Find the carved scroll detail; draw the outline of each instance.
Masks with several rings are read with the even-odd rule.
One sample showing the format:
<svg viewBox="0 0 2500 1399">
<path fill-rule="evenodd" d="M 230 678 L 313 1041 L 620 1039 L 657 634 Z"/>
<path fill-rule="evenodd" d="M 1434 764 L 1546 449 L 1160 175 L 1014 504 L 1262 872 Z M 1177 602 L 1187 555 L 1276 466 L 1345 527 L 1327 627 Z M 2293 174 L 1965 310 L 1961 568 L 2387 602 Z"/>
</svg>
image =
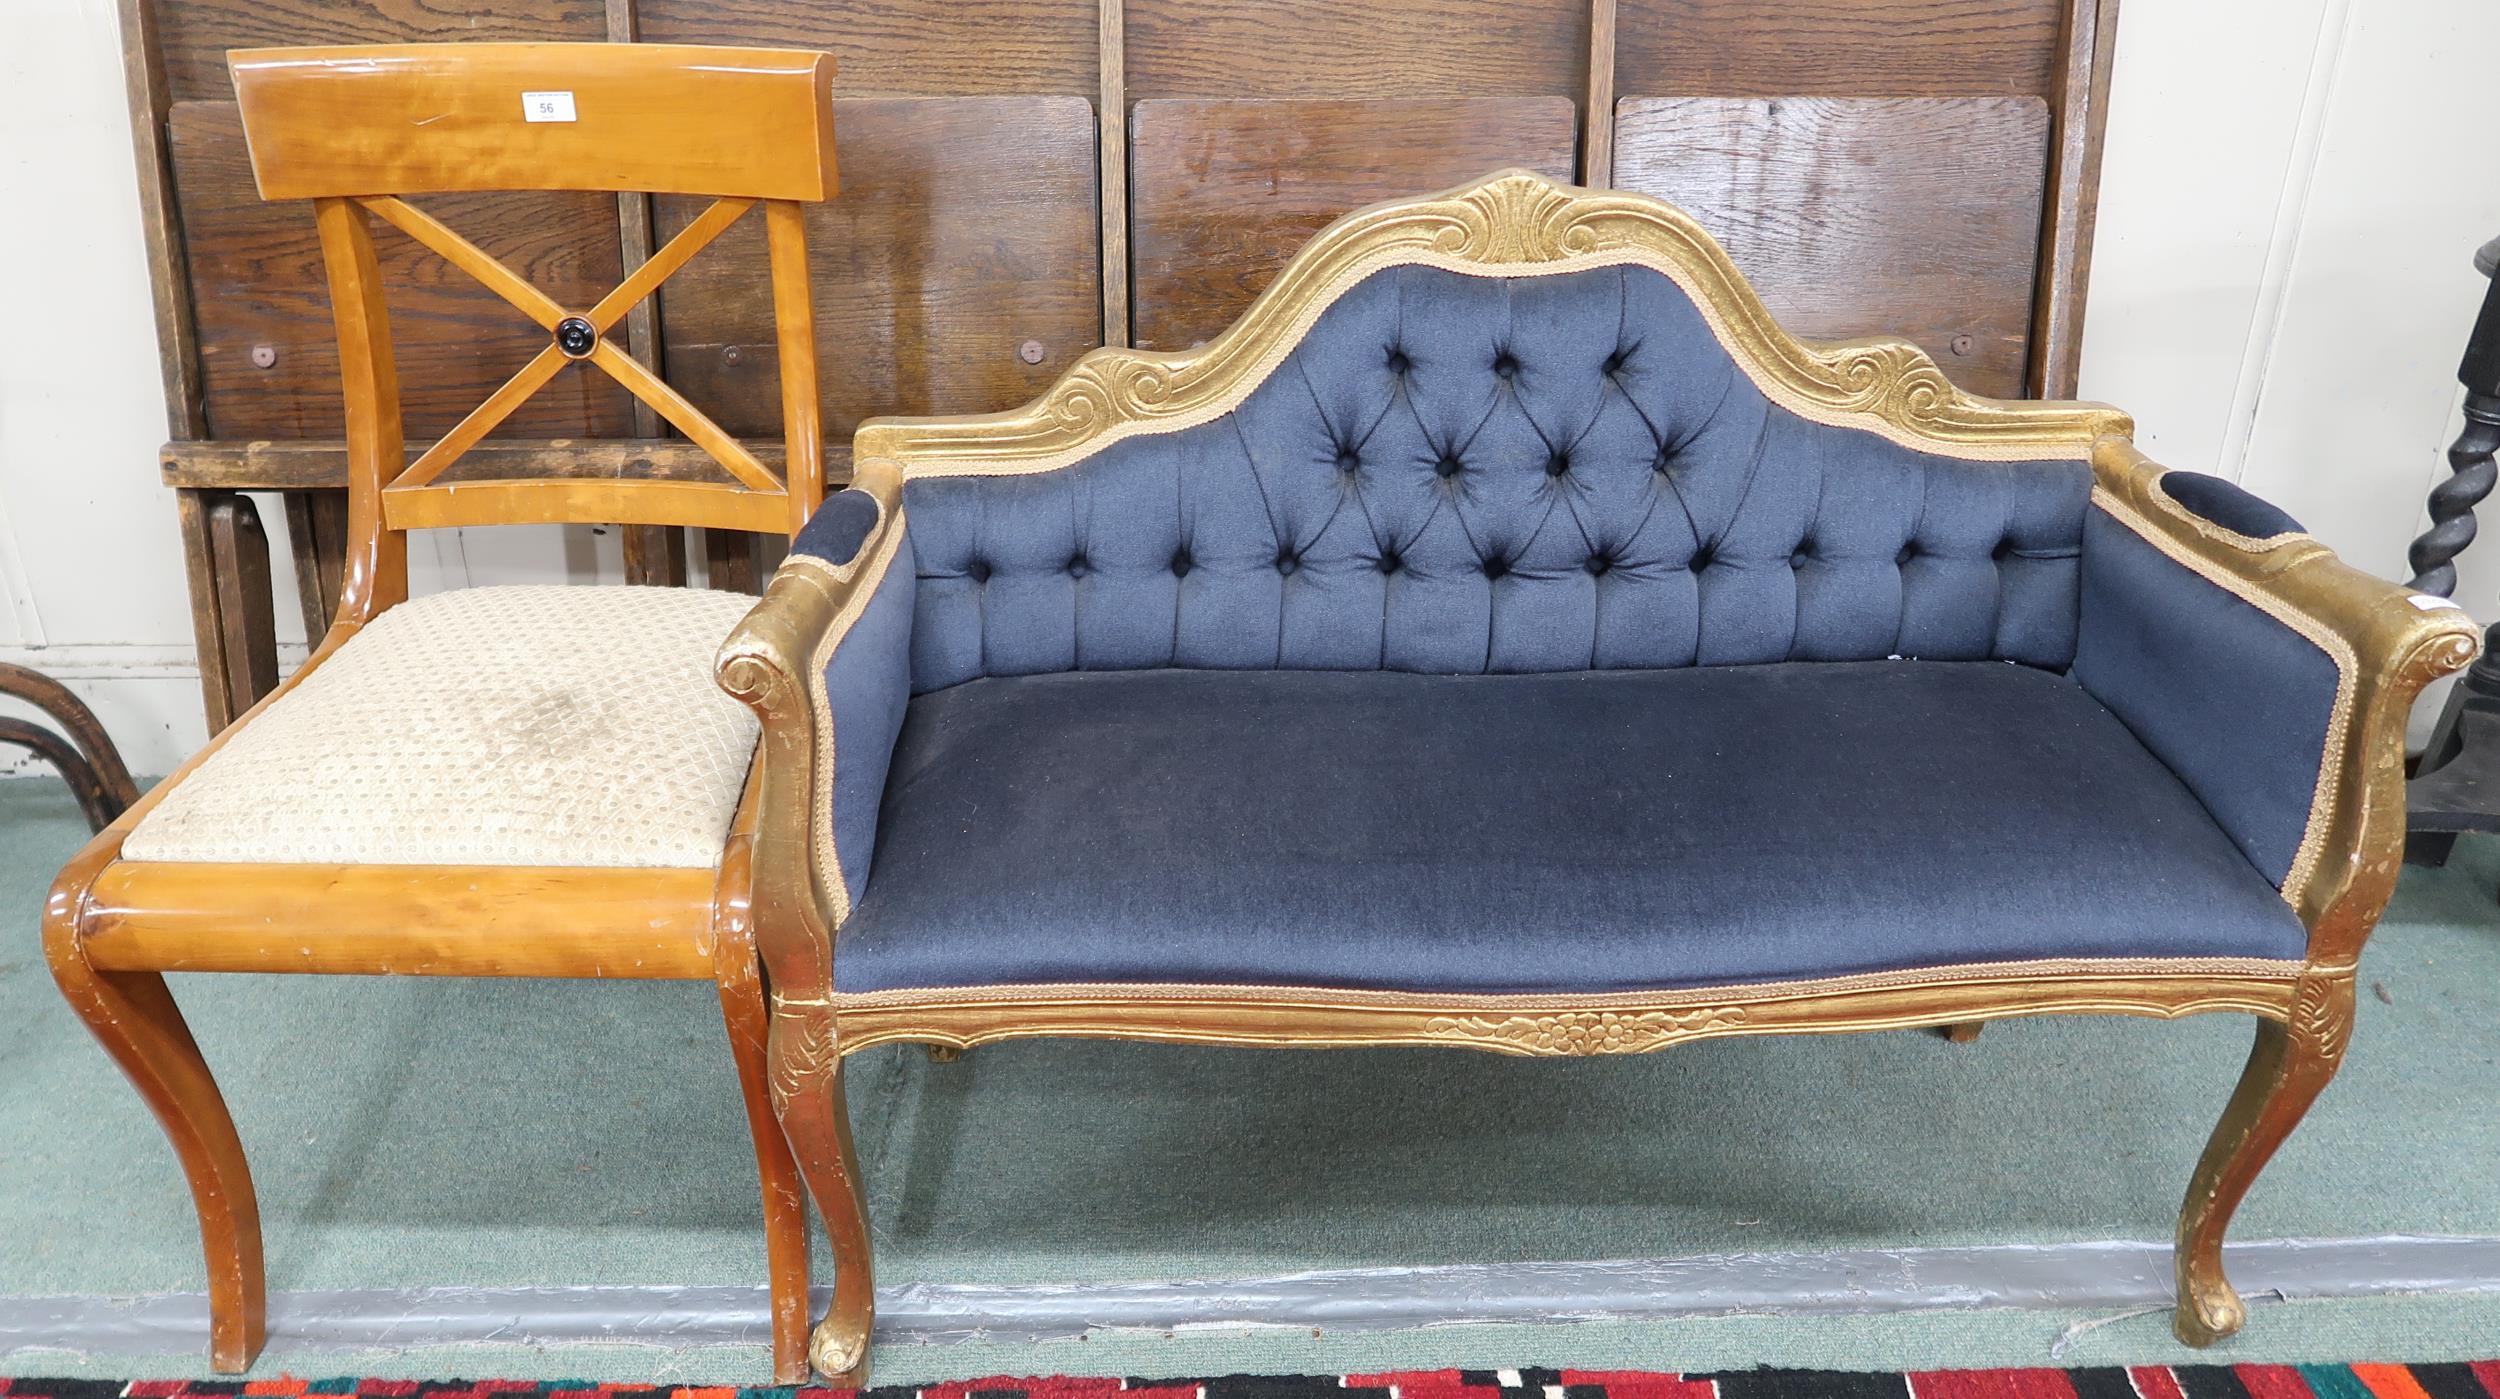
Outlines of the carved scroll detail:
<svg viewBox="0 0 2500 1399">
<path fill-rule="evenodd" d="M 2349 972 L 2342 978 L 2311 974 L 2301 979 L 2289 1024 L 2296 1041 L 2332 1068 L 2344 1053 L 2352 1023 Z"/>
<path fill-rule="evenodd" d="M 794 1101 L 825 1093 L 839 1071 L 841 1056 L 834 1015 L 820 1006 L 811 1013 L 795 1013 L 777 1006 L 774 1012 L 768 1082 L 776 1107 L 785 1110 Z"/>
<path fill-rule="evenodd" d="M 1996 401 L 1964 394 L 1920 349 L 1900 341 L 1800 342 L 1782 329 L 1731 261 L 1700 225 L 1664 201 L 1625 192 L 1578 189 L 1514 169 L 1435 197 L 1379 205 L 1349 214 L 1313 239 L 1230 329 L 1202 346 L 1177 353 L 1107 348 L 1090 352 L 1038 400 L 1008 412 L 961 417 L 869 420 L 857 434 L 858 456 L 895 458 L 909 475 L 1008 474 L 1057 469 L 1135 432 L 1170 432 L 1210 420 L 1233 407 L 1273 370 L 1330 303 L 1364 276 L 1391 266 L 1425 264 L 1489 275 L 1534 275 L 1624 264 L 1650 266 L 1680 283 L 1745 372 L 1775 401 L 1818 421 L 1872 430 L 1914 447 L 1981 459 L 2078 458 L 2097 437 L 2130 433 L 2127 415 L 2100 404 Z"/>
<path fill-rule="evenodd" d="M 1644 1052 L 1705 1032 L 1743 1025 L 1748 1015 L 1743 1007 L 1702 1007 L 1686 1011 L 1610 1012 L 1578 1012 L 1504 1017 L 1437 1017 L 1426 1022 L 1425 1032 L 1436 1037 L 1489 1042 L 1525 1053 L 1547 1055 L 1586 1055 Z"/>
</svg>

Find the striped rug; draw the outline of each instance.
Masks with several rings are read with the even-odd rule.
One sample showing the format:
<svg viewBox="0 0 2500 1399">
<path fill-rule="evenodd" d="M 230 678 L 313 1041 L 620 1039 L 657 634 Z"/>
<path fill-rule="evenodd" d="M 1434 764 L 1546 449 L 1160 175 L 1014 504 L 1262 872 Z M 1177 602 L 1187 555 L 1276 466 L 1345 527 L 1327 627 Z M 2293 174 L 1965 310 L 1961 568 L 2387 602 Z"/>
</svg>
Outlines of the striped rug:
<svg viewBox="0 0 2500 1399">
<path fill-rule="evenodd" d="M 2500 1361 L 2426 1364 L 2211 1365 L 1900 1372 L 1855 1372 L 1764 1369 L 1703 1374 L 1575 1369 L 1451 1370 L 1342 1375 L 1232 1376 L 1196 1379 L 998 1378 L 850 1391 L 813 1387 L 693 1387 L 562 1381 L 322 1379 L 281 1378 L 241 1381 L 136 1381 L 85 1379 L 0 1378 L 0 1399 L 306 1399 L 318 1395 L 366 1399 L 1114 1399 L 1494 1399 L 2500 1399 Z"/>
</svg>

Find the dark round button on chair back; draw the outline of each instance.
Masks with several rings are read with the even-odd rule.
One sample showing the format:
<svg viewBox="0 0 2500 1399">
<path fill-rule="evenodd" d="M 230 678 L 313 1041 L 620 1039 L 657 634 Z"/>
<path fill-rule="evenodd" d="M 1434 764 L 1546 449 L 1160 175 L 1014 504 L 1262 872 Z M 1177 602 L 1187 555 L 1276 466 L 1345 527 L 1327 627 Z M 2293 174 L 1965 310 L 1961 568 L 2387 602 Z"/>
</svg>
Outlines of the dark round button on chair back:
<svg viewBox="0 0 2500 1399">
<path fill-rule="evenodd" d="M 553 330 L 556 346 L 569 358 L 578 359 L 586 358 L 594 352 L 599 338 L 596 330 L 588 320 L 574 315 L 560 320 Z"/>
</svg>

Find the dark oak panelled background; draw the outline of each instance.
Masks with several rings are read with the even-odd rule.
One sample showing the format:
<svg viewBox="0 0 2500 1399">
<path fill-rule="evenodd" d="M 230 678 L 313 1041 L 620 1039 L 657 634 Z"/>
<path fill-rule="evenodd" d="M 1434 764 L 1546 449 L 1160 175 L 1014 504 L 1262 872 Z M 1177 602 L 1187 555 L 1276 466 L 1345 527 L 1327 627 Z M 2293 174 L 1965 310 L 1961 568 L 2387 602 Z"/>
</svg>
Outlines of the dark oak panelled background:
<svg viewBox="0 0 2500 1399">
<path fill-rule="evenodd" d="M 1444 187 L 1510 165 L 1675 199 L 1716 233 L 1787 323 L 1813 337 L 1905 333 L 1969 388 L 1997 395 L 2072 394 L 2114 0 L 990 0 L 121 0 L 169 405 L 165 479 L 179 491 L 211 722 L 222 725 L 274 677 L 265 547 L 247 490 L 284 490 L 309 627 L 336 597 L 340 412 L 333 336 L 308 206 L 261 204 L 251 187 L 224 51 L 254 45 L 508 39 L 780 44 L 835 53 L 842 196 L 810 216 L 831 466 L 846 471 L 849 432 L 867 414 L 994 411 L 1024 401 L 1105 340 L 1182 348 L 1226 326 L 1310 233 L 1350 207 Z M 630 347 L 733 431 L 770 434 L 779 415 L 760 231 L 744 225 L 699 257 L 629 329 Z M 441 432 L 543 344 L 543 334 L 398 235 L 381 231 L 412 439 Z M 689 216 L 682 200 L 512 194 L 429 200 L 426 206 L 569 304 L 592 300 Z M 501 472 L 661 475 L 690 471 L 692 455 L 602 377 L 575 371 L 498 432 L 482 458 Z M 681 531 L 628 530 L 627 569 L 638 580 L 682 581 L 690 552 Z M 760 559 L 743 537 L 707 536 L 697 552 L 715 585 L 752 586 Z"/>
</svg>

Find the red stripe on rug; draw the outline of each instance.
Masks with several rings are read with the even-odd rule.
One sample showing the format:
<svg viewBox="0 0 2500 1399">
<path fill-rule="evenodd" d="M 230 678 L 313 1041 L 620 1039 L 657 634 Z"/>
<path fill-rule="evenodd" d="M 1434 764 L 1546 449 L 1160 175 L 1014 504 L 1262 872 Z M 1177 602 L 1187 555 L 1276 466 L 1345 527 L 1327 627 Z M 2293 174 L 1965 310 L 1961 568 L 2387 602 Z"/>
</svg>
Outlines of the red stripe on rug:
<svg viewBox="0 0 2500 1399">
<path fill-rule="evenodd" d="M 2128 1367 L 2127 1373 L 2141 1399 L 2186 1399 L 2174 1373 L 2166 1367 L 2153 1366 Z"/>
<path fill-rule="evenodd" d="M 1038 1377 L 990 1376 L 920 1387 L 917 1392 L 920 1399 L 966 1399 L 976 1391 L 1014 1391 L 1033 1399 L 1103 1399 L 1124 1393 L 1123 1381 L 1119 1378 L 1054 1376 Z M 721 1391 L 721 1399 L 736 1399 L 737 1390 Z M 853 1392 L 835 1390 L 828 1393 L 839 1395 Z"/>
<path fill-rule="evenodd" d="M 1609 1399 L 1717 1399 L 1717 1387 L 1714 1381 L 1686 1379 L 1682 1376 L 1652 1372 L 1564 1369 L 1558 1373 L 1564 1386 L 1594 1385 L 1607 1387 Z"/>
<path fill-rule="evenodd" d="M 2062 1371 L 2051 1369 L 1996 1369 L 1992 1370 L 1916 1371 L 1905 1374 L 1915 1399 L 2079 1399 L 2074 1386 Z"/>
<path fill-rule="evenodd" d="M 2253 1399 L 2315 1399 L 2312 1389 L 2296 1368 L 2288 1365 L 2247 1363 L 2234 1366 L 2233 1371 Z M 2396 1399 L 2396 1396 L 2380 1395 L 2378 1399 Z M 2417 1393 L 2414 1399 L 2428 1399 Z"/>
<path fill-rule="evenodd" d="M 1342 1376 L 1339 1385 L 1344 1388 L 1396 1388 L 1401 1399 L 1494 1399 L 1504 1393 L 1499 1387 L 1469 1384 L 1464 1379 L 1465 1372 L 1456 1368 L 1424 1371 L 1398 1371 Z"/>
</svg>

